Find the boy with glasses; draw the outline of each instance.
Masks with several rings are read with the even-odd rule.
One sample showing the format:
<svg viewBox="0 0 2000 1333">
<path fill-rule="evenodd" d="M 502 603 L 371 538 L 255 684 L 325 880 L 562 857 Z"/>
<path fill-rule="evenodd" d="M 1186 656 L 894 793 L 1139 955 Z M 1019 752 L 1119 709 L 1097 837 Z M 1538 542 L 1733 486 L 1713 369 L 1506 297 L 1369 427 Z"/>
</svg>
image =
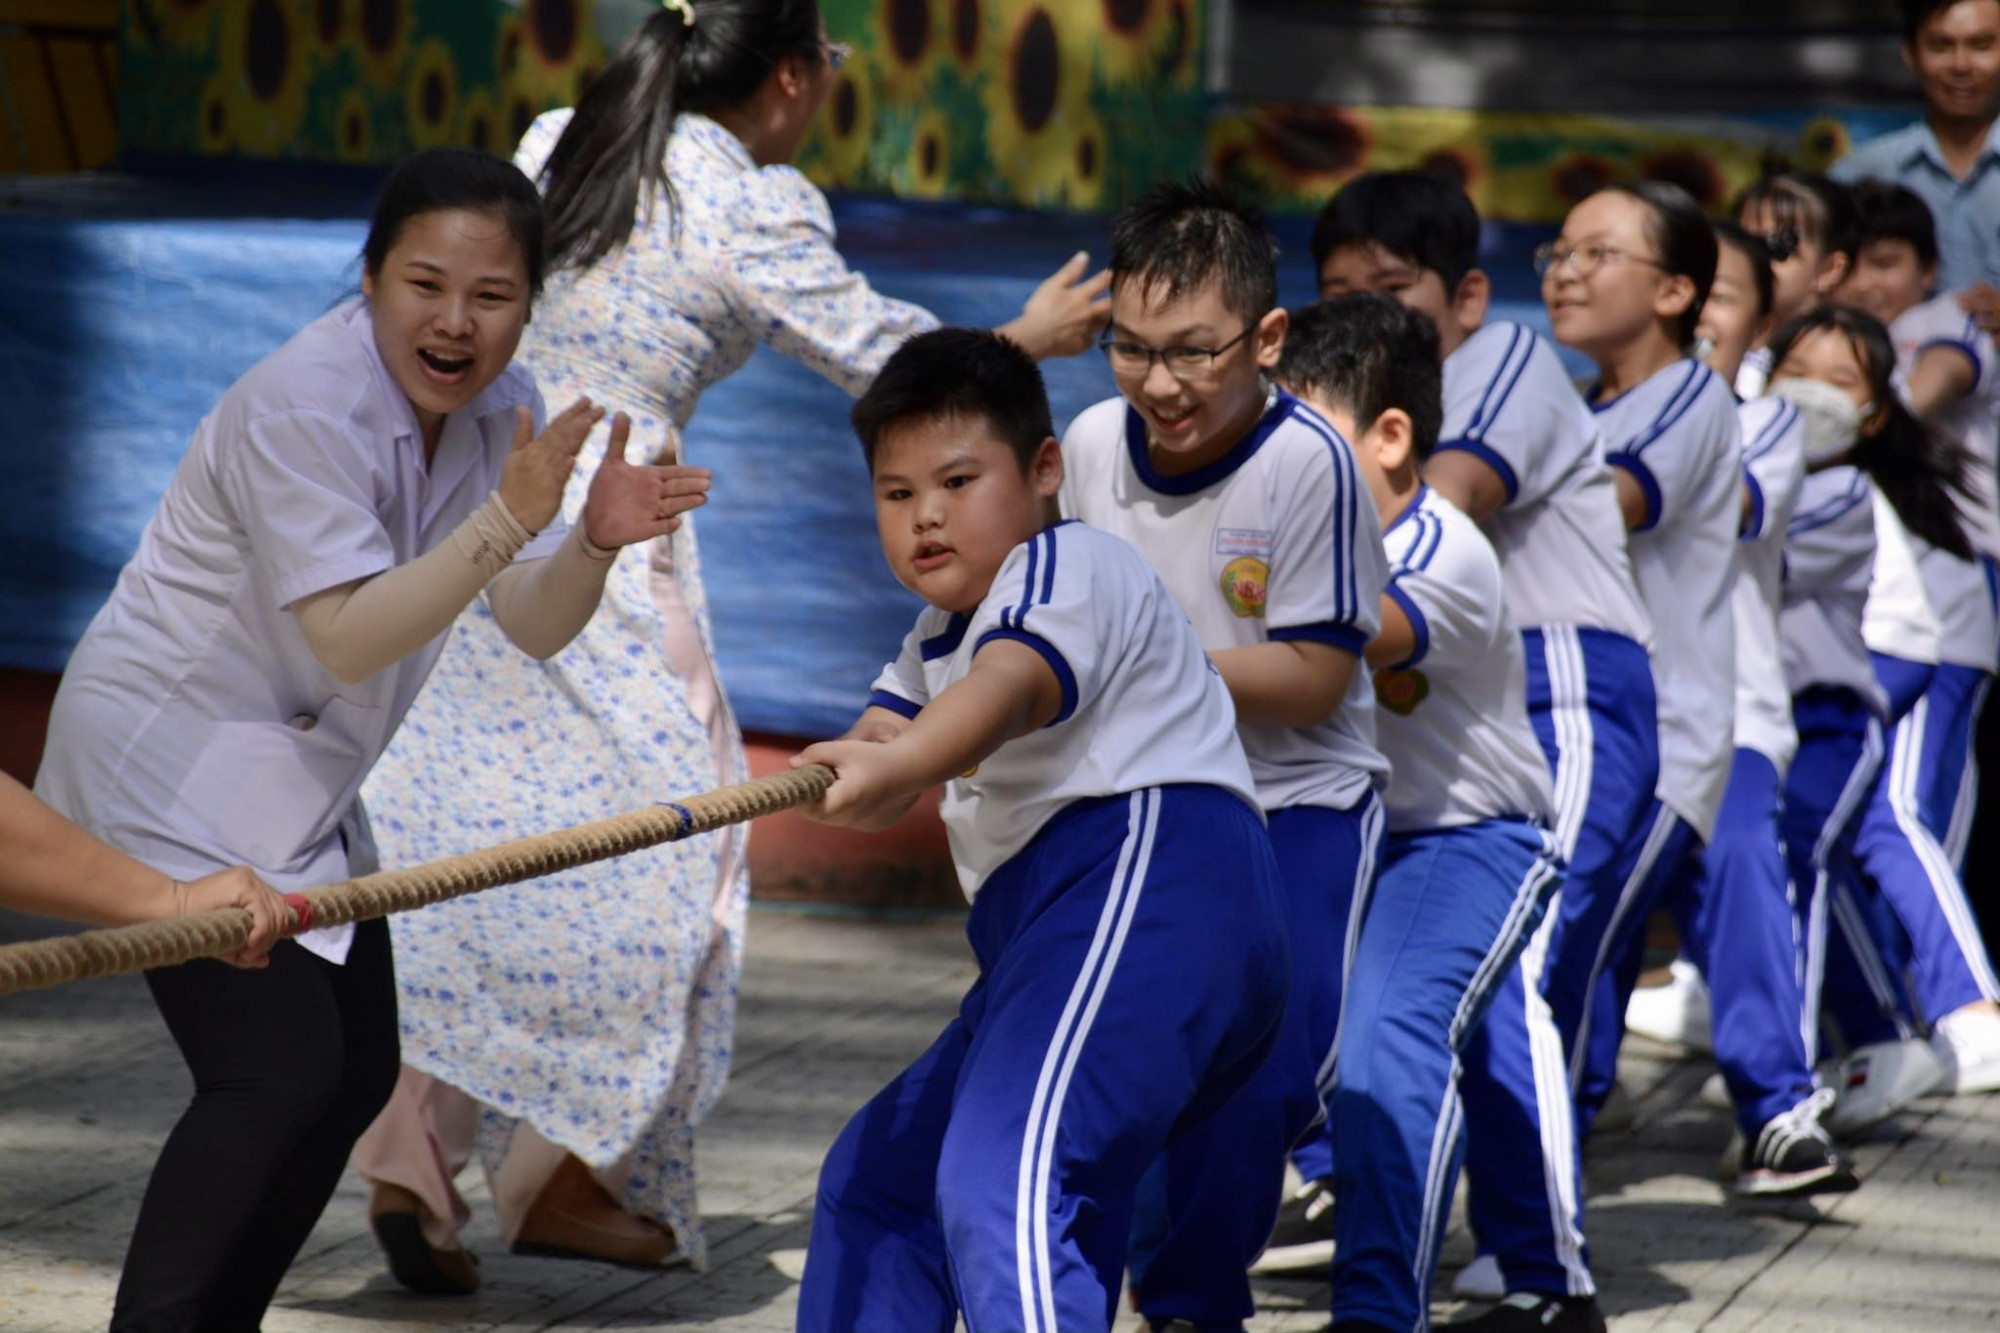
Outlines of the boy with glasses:
<svg viewBox="0 0 2000 1333">
<path fill-rule="evenodd" d="M 1180 601 L 1229 691 L 1279 864 L 1292 953 L 1291 1000 L 1269 1063 L 1226 1106 L 1163 1153 L 1135 1232 L 1132 1292 L 1146 1320 L 1231 1328 L 1255 1312 L 1245 1271 L 1265 1242 L 1280 1203 L 1286 1150 L 1319 1117 L 1330 1068 L 1342 977 L 1384 834 L 1378 792 L 1388 768 L 1375 746 L 1373 689 L 1360 654 L 1377 632 L 1387 569 L 1379 521 L 1348 444 L 1320 417 L 1267 380 L 1285 341 L 1287 315 L 1276 303 L 1276 250 L 1257 215 L 1206 184 L 1158 186 L 1113 222 L 1112 323 L 1104 345 L 1122 396 L 1079 415 L 1064 439 L 1063 511 L 1135 544 Z"/>
</svg>

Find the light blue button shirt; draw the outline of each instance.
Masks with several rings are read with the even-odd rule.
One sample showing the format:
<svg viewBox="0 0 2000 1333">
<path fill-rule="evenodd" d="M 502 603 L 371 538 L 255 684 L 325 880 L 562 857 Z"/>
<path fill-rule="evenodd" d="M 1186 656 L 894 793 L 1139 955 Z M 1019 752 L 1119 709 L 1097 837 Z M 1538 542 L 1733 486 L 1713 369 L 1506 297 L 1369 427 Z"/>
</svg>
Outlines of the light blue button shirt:
<svg viewBox="0 0 2000 1333">
<path fill-rule="evenodd" d="M 1991 128 L 1986 144 L 1963 181 L 1949 170 L 1933 129 L 1920 118 L 1909 125 L 1862 144 L 1830 169 L 1834 179 L 1850 184 L 1873 178 L 1901 184 L 1925 199 L 1935 219 L 1940 259 L 1936 285 L 1938 291 L 1955 291 L 1982 281 L 2000 284 L 2000 120 Z"/>
</svg>

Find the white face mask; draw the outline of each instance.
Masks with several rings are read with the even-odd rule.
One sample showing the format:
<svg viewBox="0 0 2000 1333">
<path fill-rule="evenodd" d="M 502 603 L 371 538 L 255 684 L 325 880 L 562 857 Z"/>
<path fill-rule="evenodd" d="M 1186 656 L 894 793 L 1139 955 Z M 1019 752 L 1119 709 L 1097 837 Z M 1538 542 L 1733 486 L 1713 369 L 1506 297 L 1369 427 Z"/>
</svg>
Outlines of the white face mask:
<svg viewBox="0 0 2000 1333">
<path fill-rule="evenodd" d="M 1788 378 L 1773 385 L 1769 393 L 1792 403 L 1802 414 L 1805 437 L 1804 454 L 1807 467 L 1817 466 L 1851 451 L 1857 443 L 1862 423 L 1873 410 L 1873 405 L 1858 408 L 1845 392 L 1825 382 L 1806 378 Z"/>
</svg>

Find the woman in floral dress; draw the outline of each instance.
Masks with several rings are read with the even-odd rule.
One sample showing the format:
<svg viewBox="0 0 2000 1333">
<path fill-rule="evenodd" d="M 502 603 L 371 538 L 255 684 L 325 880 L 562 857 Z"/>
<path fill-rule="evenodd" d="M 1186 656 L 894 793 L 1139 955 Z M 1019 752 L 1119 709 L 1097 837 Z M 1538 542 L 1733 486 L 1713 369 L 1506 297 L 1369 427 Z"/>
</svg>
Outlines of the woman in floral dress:
<svg viewBox="0 0 2000 1333">
<path fill-rule="evenodd" d="M 370 1214 L 398 1279 L 419 1291 L 471 1292 L 478 1270 L 455 1236 L 470 1214 L 452 1182 L 478 1145 L 510 1247 L 644 1265 L 704 1261 L 695 1186 L 694 1128 L 721 1092 L 729 1060 L 748 889 L 743 827 L 402 916 L 395 927 L 405 1069 L 389 1106 L 355 1150 L 355 1164 L 375 1185 Z M 857 394 L 902 340 L 937 323 L 925 310 L 880 296 L 839 258 L 826 198 L 789 165 L 847 52 L 828 41 L 814 0 L 678 0 L 648 17 L 575 107 L 539 117 L 515 154 L 548 200 L 550 283 L 520 350 L 551 402 L 583 395 L 631 414 L 633 446 L 673 453 L 703 389 L 737 370 L 763 342 Z M 617 560 L 598 615 L 559 658 L 537 664 L 508 649 L 483 602 L 462 617 L 429 683 L 364 790 L 385 865 L 408 865 L 746 778 L 742 740 L 716 675 L 695 530 L 690 524 Z M 1006 331 L 1037 356 L 1073 355 L 1089 345 L 1105 320 L 1105 276 L 1084 282 L 1081 255 L 1041 285 Z M 572 522 L 603 450 L 602 432 L 586 443 L 563 507 Z"/>
</svg>

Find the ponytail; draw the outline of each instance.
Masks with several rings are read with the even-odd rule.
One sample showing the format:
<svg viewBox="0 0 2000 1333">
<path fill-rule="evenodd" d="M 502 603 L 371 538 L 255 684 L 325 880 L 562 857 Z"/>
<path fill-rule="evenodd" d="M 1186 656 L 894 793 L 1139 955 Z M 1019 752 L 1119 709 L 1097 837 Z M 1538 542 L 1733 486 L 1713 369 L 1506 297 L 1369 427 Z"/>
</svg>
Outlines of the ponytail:
<svg viewBox="0 0 2000 1333">
<path fill-rule="evenodd" d="M 1906 528 L 1916 537 L 1960 559 L 1973 560 L 1974 550 L 1963 525 L 1957 500 L 1966 494 L 1968 458 L 1961 444 L 1913 415 L 1894 386 L 1895 352 L 1888 330 L 1871 315 L 1852 307 L 1826 304 L 1793 318 L 1775 337 L 1771 346 L 1772 364 L 1780 367 L 1795 344 L 1808 333 L 1824 330 L 1836 332 L 1845 338 L 1868 376 L 1871 398 L 1886 415 L 1884 427 L 1858 439 L 1851 460 L 1877 483 Z"/>
<path fill-rule="evenodd" d="M 661 200 L 672 218 L 677 207 L 666 166 L 667 148 L 680 112 L 707 112 L 741 104 L 754 94 L 784 55 L 820 58 L 821 29 L 817 0 L 691 0 L 694 22 L 679 7 L 654 9 L 584 92 L 541 172 L 548 219 L 549 268 L 585 270 L 627 242 L 643 207 Z"/>
</svg>

